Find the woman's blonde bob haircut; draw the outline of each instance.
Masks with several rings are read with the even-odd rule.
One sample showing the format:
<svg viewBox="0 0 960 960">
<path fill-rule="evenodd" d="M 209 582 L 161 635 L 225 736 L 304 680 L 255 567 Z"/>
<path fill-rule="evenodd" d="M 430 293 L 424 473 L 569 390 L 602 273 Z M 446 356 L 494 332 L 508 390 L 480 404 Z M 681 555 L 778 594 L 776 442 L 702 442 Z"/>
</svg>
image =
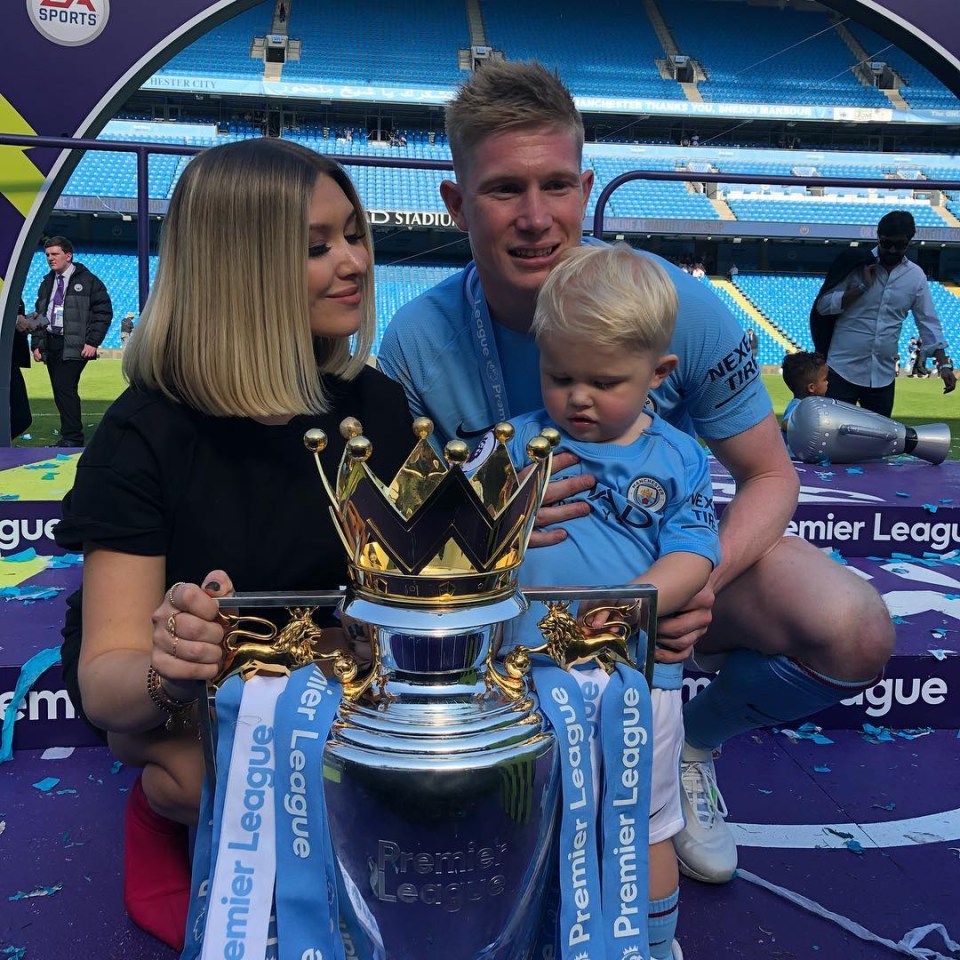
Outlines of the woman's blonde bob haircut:
<svg viewBox="0 0 960 960">
<path fill-rule="evenodd" d="M 678 306 L 676 290 L 666 270 L 650 257 L 637 253 L 624 242 L 611 246 L 581 246 L 568 250 L 543 284 L 539 293 L 532 330 L 537 340 L 552 334 L 605 346 L 623 347 L 628 350 L 665 354 L 673 334 Z"/>
<path fill-rule="evenodd" d="M 174 191 L 164 226 L 156 279 L 136 330 L 125 348 L 122 371 L 133 386 L 160 390 L 167 396 L 213 416 L 265 417 L 324 412 L 328 407 L 319 372 L 351 380 L 359 373 L 370 354 L 375 328 L 372 246 L 365 213 L 352 181 L 337 163 L 296 144 L 275 138 L 236 142 L 206 150 L 188 164 Z M 307 283 L 310 205 L 318 177 L 328 176 L 341 188 L 355 210 L 370 264 L 363 282 L 362 318 L 353 354 L 348 339 L 315 339 L 311 333 Z"/>
</svg>

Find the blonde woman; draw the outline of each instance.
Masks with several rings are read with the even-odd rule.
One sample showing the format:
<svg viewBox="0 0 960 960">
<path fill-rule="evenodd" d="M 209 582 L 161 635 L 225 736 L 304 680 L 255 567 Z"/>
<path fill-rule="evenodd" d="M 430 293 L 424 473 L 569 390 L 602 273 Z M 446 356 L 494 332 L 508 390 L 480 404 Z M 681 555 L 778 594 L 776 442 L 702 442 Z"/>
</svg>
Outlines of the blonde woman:
<svg viewBox="0 0 960 960">
<path fill-rule="evenodd" d="M 333 470 L 343 448 L 336 425 L 346 415 L 359 417 L 374 446 L 374 468 L 389 473 L 398 467 L 411 443 L 410 417 L 402 389 L 366 364 L 375 330 L 372 251 L 366 217 L 352 182 L 337 164 L 295 144 L 259 139 L 212 148 L 191 161 L 174 191 L 164 231 L 157 279 L 122 363 L 129 387 L 109 409 L 79 464 L 75 486 L 66 498 L 57 542 L 84 552 L 83 593 L 71 598 L 64 636 L 64 671 L 75 702 L 123 762 L 143 767 L 127 808 L 125 902 L 132 919 L 170 945 L 181 947 L 190 888 L 186 827 L 197 819 L 204 764 L 195 726 L 197 682 L 214 677 L 221 661 L 222 630 L 214 621 L 217 597 L 235 590 L 317 590 L 345 583 L 345 557 L 324 505 L 314 465 L 301 444 L 304 430 L 319 425 L 332 440 L 323 457 Z"/>
</svg>

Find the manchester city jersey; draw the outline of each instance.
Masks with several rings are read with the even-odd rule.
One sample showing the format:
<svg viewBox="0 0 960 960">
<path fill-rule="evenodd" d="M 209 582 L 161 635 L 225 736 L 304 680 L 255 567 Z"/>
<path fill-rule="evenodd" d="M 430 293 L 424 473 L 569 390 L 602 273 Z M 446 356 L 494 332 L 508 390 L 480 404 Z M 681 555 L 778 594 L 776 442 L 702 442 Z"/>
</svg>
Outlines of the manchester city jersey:
<svg viewBox="0 0 960 960">
<path fill-rule="evenodd" d="M 588 586 L 625 584 L 639 577 L 660 557 L 673 552 L 689 552 L 708 558 L 714 566 L 720 561 L 720 550 L 707 457 L 697 442 L 654 415 L 652 425 L 630 445 L 584 443 L 564 435 L 559 449 L 575 453 L 580 462 L 556 475 L 558 479 L 586 472 L 597 478 L 595 487 L 572 498 L 588 500 L 592 510 L 587 516 L 562 523 L 568 537 L 556 545 L 528 550 L 520 570 L 521 586 Z M 507 445 L 512 459 L 517 465 L 527 463 L 526 442 L 546 426 L 556 426 L 543 410 L 512 420 L 517 432 Z M 520 642 L 534 647 L 543 641 L 536 625 L 545 608 L 535 603 L 530 612 L 506 624 L 502 652 Z"/>
</svg>

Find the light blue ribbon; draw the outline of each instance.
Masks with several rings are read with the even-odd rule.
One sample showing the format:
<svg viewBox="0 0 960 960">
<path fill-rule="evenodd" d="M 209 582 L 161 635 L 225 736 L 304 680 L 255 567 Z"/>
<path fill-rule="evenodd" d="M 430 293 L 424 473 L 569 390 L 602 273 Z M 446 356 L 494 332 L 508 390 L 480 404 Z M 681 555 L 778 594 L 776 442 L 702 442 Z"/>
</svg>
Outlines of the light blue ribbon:
<svg viewBox="0 0 960 960">
<path fill-rule="evenodd" d="M 561 798 L 559 873 L 560 880 L 559 931 L 555 955 L 561 960 L 605 960 L 605 948 L 597 838 L 597 815 L 593 792 L 593 767 L 589 742 L 589 725 L 583 696 L 577 681 L 558 665 L 537 660 L 533 664 L 532 673 L 543 711 L 555 731 L 560 754 Z"/>
<path fill-rule="evenodd" d="M 201 954 L 206 915 L 208 888 L 213 875 L 220 838 L 227 780 L 226 772 L 229 768 L 244 682 L 236 675 L 226 681 L 218 690 L 216 696 L 217 732 L 217 749 L 216 762 L 219 773 L 214 796 L 211 796 L 206 779 L 203 787 L 199 820 L 195 841 L 191 881 L 191 899 L 186 930 L 185 943 L 180 960 L 197 960 Z"/>
<path fill-rule="evenodd" d="M 603 694 L 600 709 L 600 732 L 603 763 L 602 834 L 603 915 L 607 958 L 635 957 L 649 958 L 648 912 L 649 888 L 649 820 L 653 751 L 652 705 L 647 682 L 641 673 L 629 666 L 618 663 Z"/>
<path fill-rule="evenodd" d="M 323 751 L 341 699 L 342 687 L 338 681 L 326 679 L 314 664 L 295 671 L 278 701 L 274 725 L 277 745 L 276 790 L 275 794 L 277 858 L 276 906 L 279 960 L 301 960 L 306 956 L 344 960 L 344 946 L 339 930 L 339 904 L 337 876 L 323 790 Z M 318 883 L 317 868 L 322 863 L 326 883 Z"/>
</svg>

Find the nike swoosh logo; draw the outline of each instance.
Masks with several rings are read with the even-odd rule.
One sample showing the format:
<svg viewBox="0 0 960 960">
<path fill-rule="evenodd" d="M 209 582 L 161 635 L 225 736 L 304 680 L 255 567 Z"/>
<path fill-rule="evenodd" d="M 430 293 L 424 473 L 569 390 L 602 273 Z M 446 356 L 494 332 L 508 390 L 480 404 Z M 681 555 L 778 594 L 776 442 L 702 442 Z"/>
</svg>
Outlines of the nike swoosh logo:
<svg viewBox="0 0 960 960">
<path fill-rule="evenodd" d="M 484 435 L 493 429 L 493 425 L 482 428 L 478 430 L 468 431 L 464 429 L 463 422 L 461 422 L 456 429 L 456 435 L 461 439 L 465 440 L 478 438 Z"/>
</svg>

